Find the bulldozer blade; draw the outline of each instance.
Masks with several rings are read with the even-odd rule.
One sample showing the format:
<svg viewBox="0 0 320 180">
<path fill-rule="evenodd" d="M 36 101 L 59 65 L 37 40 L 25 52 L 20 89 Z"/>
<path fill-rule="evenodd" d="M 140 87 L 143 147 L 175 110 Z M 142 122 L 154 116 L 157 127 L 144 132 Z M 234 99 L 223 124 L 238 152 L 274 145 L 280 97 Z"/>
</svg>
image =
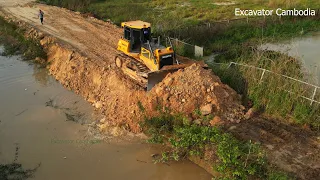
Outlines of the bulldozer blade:
<svg viewBox="0 0 320 180">
<path fill-rule="evenodd" d="M 164 79 L 167 75 L 167 74 L 172 73 L 180 69 L 171 69 L 169 70 L 163 70 L 159 71 L 151 72 L 148 74 L 148 78 L 147 91 L 150 91 L 153 87 Z"/>
</svg>

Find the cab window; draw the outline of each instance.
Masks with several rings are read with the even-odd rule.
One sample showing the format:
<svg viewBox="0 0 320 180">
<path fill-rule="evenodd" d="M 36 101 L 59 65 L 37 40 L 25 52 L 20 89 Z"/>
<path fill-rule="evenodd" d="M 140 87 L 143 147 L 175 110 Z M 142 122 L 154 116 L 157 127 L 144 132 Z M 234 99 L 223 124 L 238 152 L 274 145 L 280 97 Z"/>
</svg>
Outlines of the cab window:
<svg viewBox="0 0 320 180">
<path fill-rule="evenodd" d="M 131 37 L 131 33 L 129 28 L 127 27 L 125 27 L 124 30 L 124 38 L 130 41 Z"/>
<path fill-rule="evenodd" d="M 150 55 L 149 51 L 148 51 L 144 49 L 142 51 L 142 55 L 147 58 L 150 59 Z"/>
<path fill-rule="evenodd" d="M 149 28 L 144 28 L 142 29 L 143 35 L 143 42 L 146 43 L 148 41 L 150 41 L 151 33 L 151 29 Z"/>
</svg>

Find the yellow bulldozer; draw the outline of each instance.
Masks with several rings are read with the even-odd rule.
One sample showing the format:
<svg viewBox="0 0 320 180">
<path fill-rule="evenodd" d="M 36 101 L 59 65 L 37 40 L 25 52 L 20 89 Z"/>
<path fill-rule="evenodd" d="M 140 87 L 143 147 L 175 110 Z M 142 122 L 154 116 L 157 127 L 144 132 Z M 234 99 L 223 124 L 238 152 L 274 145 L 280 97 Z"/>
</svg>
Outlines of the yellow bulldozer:
<svg viewBox="0 0 320 180">
<path fill-rule="evenodd" d="M 171 42 L 169 41 L 170 47 L 161 46 L 159 38 L 151 38 L 151 24 L 146 22 L 140 21 L 121 22 L 121 26 L 124 32 L 123 37 L 119 40 L 117 49 L 121 52 L 115 58 L 115 62 L 116 66 L 122 70 L 122 72 L 138 82 L 141 85 L 149 90 L 156 84 L 161 81 L 167 74 L 175 71 L 182 68 L 186 68 L 187 64 L 180 64 L 177 59 Z"/>
</svg>

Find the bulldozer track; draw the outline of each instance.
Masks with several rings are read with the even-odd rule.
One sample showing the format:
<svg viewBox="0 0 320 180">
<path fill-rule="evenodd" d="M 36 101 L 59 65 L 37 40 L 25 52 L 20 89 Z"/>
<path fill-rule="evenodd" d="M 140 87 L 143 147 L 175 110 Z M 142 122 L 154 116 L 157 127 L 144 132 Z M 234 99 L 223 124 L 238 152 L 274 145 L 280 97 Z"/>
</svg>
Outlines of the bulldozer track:
<svg viewBox="0 0 320 180">
<path fill-rule="evenodd" d="M 122 63 L 121 64 L 122 68 L 118 67 L 120 71 L 122 71 L 123 74 L 130 77 L 139 85 L 144 88 L 148 87 L 147 86 L 148 80 L 147 81 L 148 75 L 148 74 L 150 71 L 145 64 L 142 63 L 136 59 L 132 57 L 128 56 L 124 54 L 119 54 L 115 56 L 115 60 L 116 58 L 120 58 Z"/>
<path fill-rule="evenodd" d="M 119 54 L 115 57 L 119 57 L 121 58 L 123 62 L 128 62 L 129 66 L 127 67 L 130 68 L 133 70 L 138 72 L 139 73 L 149 73 L 150 71 L 145 64 L 142 63 L 136 59 L 132 57 L 128 56 L 124 54 Z"/>
</svg>

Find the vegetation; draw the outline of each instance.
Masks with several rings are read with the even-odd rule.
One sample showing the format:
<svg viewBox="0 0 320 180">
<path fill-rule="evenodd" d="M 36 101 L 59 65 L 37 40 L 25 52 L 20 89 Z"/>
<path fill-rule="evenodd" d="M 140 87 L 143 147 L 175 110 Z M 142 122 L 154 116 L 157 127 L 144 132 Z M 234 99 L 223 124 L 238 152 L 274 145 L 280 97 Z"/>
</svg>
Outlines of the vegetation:
<svg viewBox="0 0 320 180">
<path fill-rule="evenodd" d="M 32 39 L 25 38 L 24 33 L 25 35 L 25 30 L 20 28 L 15 25 L 11 23 L 9 23 L 1 17 L 0 18 L 0 44 L 3 44 L 5 49 L 4 50 L 3 55 L 13 55 L 19 53 L 19 54 L 23 54 L 24 59 L 27 60 L 31 60 L 37 58 L 35 57 L 39 57 L 45 59 L 46 59 L 46 54 L 43 49 L 37 41 Z"/>
<path fill-rule="evenodd" d="M 301 96 L 312 98 L 314 87 L 284 77 L 281 75 L 286 75 L 294 78 L 301 79 L 305 78 L 301 71 L 301 65 L 299 61 L 285 55 L 271 51 L 256 51 L 244 59 L 238 59 L 238 62 L 248 64 L 256 67 L 260 67 L 275 72 L 271 73 L 266 71 L 261 79 L 263 71 L 259 69 L 235 65 L 230 67 L 226 65 L 221 65 L 219 66 L 212 64 L 211 67 L 224 83 L 228 84 L 238 92 L 238 93 L 243 95 L 243 101 L 246 105 L 250 99 L 257 109 L 262 109 L 268 114 L 283 119 L 290 120 L 296 123 L 309 125 L 313 128 L 319 130 L 320 124 L 319 118 L 320 114 L 320 109 L 318 104 L 314 103 L 310 106 L 311 102 L 302 98 Z M 315 95 L 315 100 L 319 101 L 320 99 L 319 93 Z"/>
<path fill-rule="evenodd" d="M 253 9 L 272 9 L 280 7 L 285 8 L 304 8 L 311 7 L 315 9 L 320 9 L 320 3 L 316 0 L 306 1 L 302 0 L 290 1 L 268 1 L 260 0 L 256 1 L 250 0 L 243 0 L 231 1 L 235 3 L 224 4 L 222 0 L 213 2 L 210 0 L 195 1 L 191 0 L 108 0 L 109 1 L 102 0 L 43 0 L 48 4 L 65 7 L 70 9 L 92 14 L 97 17 L 104 20 L 111 19 L 114 23 L 119 24 L 124 21 L 135 20 L 139 19 L 150 22 L 154 25 L 153 28 L 154 32 L 161 35 L 169 35 L 208 47 L 208 42 L 212 43 L 213 38 L 220 36 L 215 34 L 221 25 L 220 23 L 214 23 L 217 21 L 235 19 L 234 8 Z M 226 35 L 233 39 L 233 32 L 236 36 L 235 41 L 239 38 L 246 40 L 253 35 L 257 35 L 261 38 L 261 23 L 251 19 L 248 24 L 241 21 L 240 25 L 233 26 Z M 276 36 L 278 32 L 283 35 L 291 31 L 292 33 L 301 31 L 301 27 L 300 22 L 295 22 L 293 25 L 291 20 L 289 24 L 294 30 L 282 26 L 277 26 L 278 23 L 273 22 L 267 23 L 271 25 L 268 35 L 271 34 Z M 210 23 L 213 25 L 209 28 L 204 28 L 202 25 L 199 29 L 194 26 Z M 242 28 L 238 33 L 234 30 L 238 28 Z M 307 32 L 309 26 L 303 25 Z M 251 28 L 256 28 L 252 31 L 246 31 Z"/>
<path fill-rule="evenodd" d="M 315 0 L 310 1 L 298 0 L 293 2 L 289 1 L 239 0 L 226 3 L 226 1 L 217 1 L 213 2 L 209 0 L 196 1 L 192 0 L 139 0 L 135 1 L 129 0 L 62 0 L 43 0 L 48 4 L 60 6 L 90 14 L 100 19 L 109 20 L 119 25 L 124 21 L 135 20 L 139 19 L 153 23 L 153 32 L 155 35 L 175 37 L 190 43 L 205 47 L 205 54 L 208 55 L 214 52 L 223 52 L 216 58 L 220 61 L 230 61 L 242 55 L 242 53 L 248 51 L 243 46 L 251 46 L 262 40 L 266 40 L 270 41 L 281 38 L 283 39 L 301 35 L 301 31 L 306 32 L 318 30 L 320 27 L 319 15 L 316 19 L 306 18 L 284 18 L 279 19 L 276 15 L 266 19 L 260 18 L 250 18 L 248 23 L 246 19 L 222 23 L 217 23 L 217 21 L 235 19 L 234 8 L 253 9 L 272 9 L 280 7 L 285 8 L 303 8 L 312 7 L 315 9 L 320 9 L 320 3 Z M 176 51 L 181 55 L 192 57 L 189 46 L 179 45 Z"/>
<path fill-rule="evenodd" d="M 34 172 L 35 174 L 36 169 L 24 170 L 24 169 L 21 164 L 16 163 L 12 163 L 10 164 L 0 164 L 0 179 L 5 180 L 25 180 L 34 177 Z"/>
<path fill-rule="evenodd" d="M 89 3 L 95 2 L 92 0 L 43 0 L 44 1 L 40 0 L 36 1 L 38 2 L 44 2 L 48 4 L 62 7 L 67 8 L 73 10 L 83 10 L 91 4 Z"/>
<path fill-rule="evenodd" d="M 40 163 L 37 167 L 36 167 L 33 169 L 26 169 L 20 164 L 16 162 L 18 160 L 19 148 L 20 147 L 16 147 L 15 152 L 15 157 L 13 162 L 9 164 L 5 164 L 1 163 L 0 166 L 0 179 L 3 180 L 26 180 L 34 177 L 34 174 L 41 165 Z"/>
<path fill-rule="evenodd" d="M 285 8 L 304 8 L 311 7 L 316 9 L 320 7 L 320 3 L 316 0 L 305 1 L 305 0 L 288 1 L 282 0 L 274 0 L 270 1 L 260 0 L 255 1 L 251 0 L 240 0 L 229 2 L 223 0 L 219 0 L 214 2 L 210 0 L 203 0 L 199 1 L 191 0 L 134 0 L 136 1 L 128 0 L 50 0 L 41 0 L 44 2 L 53 5 L 65 7 L 74 10 L 85 12 L 90 12 L 102 19 L 111 19 L 114 23 L 119 23 L 122 21 L 134 20 L 139 19 L 149 21 L 155 24 L 159 24 L 164 28 L 170 28 L 169 24 L 174 26 L 177 25 L 181 26 L 206 22 L 230 19 L 234 18 L 234 8 L 251 9 L 272 9 L 280 7 Z"/>
<path fill-rule="evenodd" d="M 146 118 L 142 125 L 143 129 L 151 138 L 148 142 L 157 143 L 163 143 L 171 146 L 171 151 L 163 152 L 161 158 L 156 160 L 156 162 L 163 162 L 171 160 L 177 161 L 190 156 L 199 156 L 213 163 L 214 170 L 221 175 L 215 179 L 246 179 L 251 178 L 274 179 L 290 179 L 287 175 L 279 172 L 269 167 L 264 153 L 258 144 L 250 141 L 241 141 L 237 139 L 230 134 L 224 132 L 220 129 L 216 127 L 201 126 L 195 125 L 190 125 L 184 116 L 180 114 L 170 114 L 169 110 L 162 111 L 160 110 L 159 116 L 148 118 Z"/>
</svg>

